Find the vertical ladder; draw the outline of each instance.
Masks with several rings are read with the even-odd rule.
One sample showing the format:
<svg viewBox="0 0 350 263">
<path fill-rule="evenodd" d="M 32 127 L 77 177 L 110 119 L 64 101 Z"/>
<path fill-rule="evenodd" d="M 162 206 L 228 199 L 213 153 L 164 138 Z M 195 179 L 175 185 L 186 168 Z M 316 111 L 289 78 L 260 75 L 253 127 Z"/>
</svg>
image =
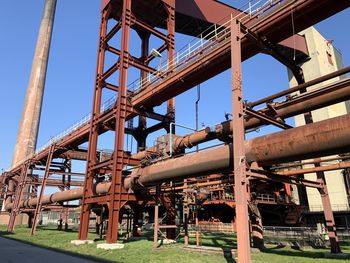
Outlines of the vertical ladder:
<svg viewBox="0 0 350 263">
<path fill-rule="evenodd" d="M 50 175 L 50 168 L 53 157 L 53 155 L 55 150 L 55 146 L 54 144 L 50 146 L 49 151 L 47 158 L 45 171 L 42 183 L 41 185 L 40 194 L 39 194 L 37 202 L 33 219 L 31 231 L 31 235 L 34 235 L 36 230 L 37 223 L 37 219 L 38 215 L 41 211 L 42 205 L 41 200 L 42 202 L 42 197 L 45 189 L 47 180 Z"/>
<path fill-rule="evenodd" d="M 20 211 L 19 205 L 22 198 L 23 190 L 25 188 L 27 176 L 27 171 L 30 165 L 31 160 L 28 160 L 22 164 L 20 179 L 15 192 L 15 200 L 13 201 L 13 205 L 7 230 L 9 232 L 13 232 L 14 230 L 16 218 Z"/>
</svg>

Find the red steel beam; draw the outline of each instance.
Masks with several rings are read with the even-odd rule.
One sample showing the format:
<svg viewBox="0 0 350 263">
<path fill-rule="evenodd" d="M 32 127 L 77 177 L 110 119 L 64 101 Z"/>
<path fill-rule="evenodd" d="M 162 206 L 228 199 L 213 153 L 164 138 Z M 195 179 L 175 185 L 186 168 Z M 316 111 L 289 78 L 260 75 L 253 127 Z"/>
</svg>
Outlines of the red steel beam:
<svg viewBox="0 0 350 263">
<path fill-rule="evenodd" d="M 258 19 L 251 25 L 247 25 L 254 33 L 265 36 L 272 42 L 277 43 L 294 34 L 290 25 L 291 17 L 291 12 L 293 12 L 296 33 L 350 6 L 349 0 L 340 0 L 335 2 L 330 0 L 289 0 L 274 10 Z M 230 54 L 230 41 L 225 41 L 216 51 L 201 57 L 183 70 L 171 74 L 164 80 L 159 83 L 155 86 L 150 86 L 136 95 L 132 99 L 132 104 L 136 107 L 141 106 L 153 107 L 159 105 L 166 100 L 182 93 L 196 85 L 205 81 L 231 67 Z M 242 60 L 248 59 L 261 51 L 244 36 L 242 39 Z"/>
<path fill-rule="evenodd" d="M 44 175 L 42 183 L 40 188 L 40 192 L 38 198 L 38 202 L 37 202 L 33 218 L 32 226 L 31 231 L 31 235 L 34 235 L 36 230 L 37 222 L 37 218 L 42 208 L 42 204 L 41 202 L 43 194 L 45 190 L 47 180 L 50 175 L 50 169 L 51 163 L 53 159 L 53 155 L 55 150 L 55 146 L 54 144 L 50 146 L 49 155 L 46 162 L 46 166 Z"/>
<path fill-rule="evenodd" d="M 241 23 L 237 20 L 231 20 L 231 65 L 232 87 L 232 121 L 234 124 L 232 131 L 233 140 L 231 145 L 234 145 L 233 150 L 230 154 L 233 161 L 232 173 L 234 174 L 234 188 L 236 207 L 237 244 L 238 262 L 251 262 L 250 247 L 249 219 L 248 208 L 248 194 L 247 190 L 249 186 L 249 182 L 246 175 L 247 165 L 245 155 L 245 138 L 243 97 L 242 92 L 242 80 L 241 57 L 241 39 L 243 35 L 241 32 Z M 197 211 L 196 216 L 196 222 L 197 220 Z"/>
</svg>

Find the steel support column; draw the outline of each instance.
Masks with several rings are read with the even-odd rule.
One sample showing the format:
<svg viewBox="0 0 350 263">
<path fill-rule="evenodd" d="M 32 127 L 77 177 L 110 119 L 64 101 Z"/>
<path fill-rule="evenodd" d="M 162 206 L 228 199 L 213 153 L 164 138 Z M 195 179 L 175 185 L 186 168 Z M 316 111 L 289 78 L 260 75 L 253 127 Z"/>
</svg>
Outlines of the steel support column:
<svg viewBox="0 0 350 263">
<path fill-rule="evenodd" d="M 331 253 L 340 253 L 341 251 L 339 244 L 339 241 L 337 236 L 335 223 L 331 205 L 324 173 L 323 171 L 316 173 L 317 177 L 317 181 L 323 184 L 323 188 L 319 188 L 318 190 L 321 196 L 321 199 L 323 207 L 326 224 L 326 229 L 327 229 L 330 240 L 331 249 Z M 316 164 L 317 167 L 320 164 Z"/>
<path fill-rule="evenodd" d="M 154 248 L 158 247 L 158 238 L 159 222 L 159 204 L 155 204 L 154 217 L 154 239 L 153 246 Z"/>
<path fill-rule="evenodd" d="M 90 204 L 86 201 L 93 196 L 93 184 L 94 178 L 96 171 L 92 169 L 97 163 L 96 153 L 97 151 L 97 143 L 99 132 L 99 125 L 98 120 L 100 115 L 100 111 L 102 94 L 102 84 L 101 77 L 104 71 L 105 49 L 105 43 L 107 35 L 107 27 L 108 19 L 110 12 L 110 5 L 108 5 L 102 12 L 100 25 L 98 53 L 97 58 L 97 66 L 93 100 L 92 115 L 90 126 L 89 137 L 89 144 L 87 161 L 86 176 L 84 186 L 84 191 L 82 201 L 80 220 L 79 231 L 78 239 L 82 240 L 86 240 L 88 236 L 88 231 L 90 216 Z"/>
<path fill-rule="evenodd" d="M 117 101 L 115 106 L 116 110 L 115 117 L 116 122 L 115 129 L 115 137 L 113 159 L 112 178 L 111 187 L 109 191 L 110 197 L 107 204 L 109 209 L 108 220 L 108 224 L 106 234 L 106 243 L 113 243 L 117 242 L 118 236 L 118 227 L 120 210 L 125 203 L 122 200 L 122 193 L 123 189 L 122 184 L 122 171 L 124 166 L 128 164 L 126 159 L 124 157 L 124 147 L 125 125 L 127 110 L 127 106 L 128 102 L 127 97 L 127 81 L 129 62 L 129 54 L 130 32 L 132 14 L 131 11 L 132 0 L 123 0 L 122 21 L 121 31 L 122 29 L 121 44 L 120 66 L 119 77 L 119 88 Z"/>
<path fill-rule="evenodd" d="M 167 40 L 168 60 L 168 70 L 172 68 L 174 66 L 175 50 L 175 4 L 176 0 L 173 0 L 171 5 L 163 3 L 168 15 L 167 20 Z M 171 120 L 173 123 L 175 120 L 175 98 L 172 98 L 167 101 L 167 114 L 168 116 Z"/>
<path fill-rule="evenodd" d="M 237 247 L 238 261 L 241 263 L 247 263 L 251 262 L 250 249 L 249 220 L 247 194 L 248 183 L 246 173 L 246 164 L 244 142 L 245 138 L 244 119 L 242 89 L 241 50 L 241 26 L 239 20 L 232 19 L 231 24 L 231 59 L 232 81 L 232 122 L 235 124 L 233 128 L 233 142 L 234 182 L 234 189 L 236 205 Z"/>
<path fill-rule="evenodd" d="M 171 0 L 173 1 L 168 1 L 168 4 L 164 3 L 164 7 L 168 15 L 167 20 L 167 43 L 168 59 L 168 63 L 167 68 L 170 72 L 174 66 L 175 52 L 175 4 L 176 0 Z M 167 225 L 175 225 L 176 210 L 175 205 L 175 196 L 173 192 L 168 195 L 164 195 L 164 201 L 166 202 L 167 214 Z M 175 122 L 175 98 L 171 98 L 171 99 L 167 101 L 167 115 L 171 122 Z M 176 233 L 176 229 L 172 228 L 166 228 L 166 234 L 167 238 L 171 239 L 175 239 Z M 173 133 L 175 133 L 175 129 L 173 129 Z"/>
<path fill-rule="evenodd" d="M 19 213 L 21 208 L 19 204 L 22 199 L 23 193 L 24 188 L 25 190 L 26 185 L 26 181 L 28 173 L 28 168 L 30 167 L 31 161 L 32 160 L 28 160 L 22 164 L 21 173 L 19 181 L 16 188 L 15 194 L 15 198 L 13 202 L 13 207 L 11 212 L 8 226 L 7 231 L 9 232 L 13 232 L 15 227 L 16 218 Z"/>
<path fill-rule="evenodd" d="M 198 203 L 197 194 L 196 192 L 195 201 L 195 220 L 196 232 L 195 237 L 196 235 L 196 245 L 197 247 L 200 246 L 200 233 L 199 224 L 199 220 L 198 215 L 199 217 L 198 210 Z"/>
<path fill-rule="evenodd" d="M 46 161 L 46 166 L 43 180 L 42 182 L 40 191 L 37 204 L 35 210 L 32 222 L 31 235 L 34 235 L 36 230 L 37 222 L 37 218 L 40 212 L 41 212 L 42 204 L 41 202 L 42 198 L 46 185 L 47 180 L 50 174 L 50 168 L 53 157 L 53 155 L 55 150 L 55 146 L 54 144 L 50 146 L 49 154 Z"/>
<path fill-rule="evenodd" d="M 166 193 L 162 193 L 160 197 L 161 197 L 161 201 L 164 206 L 166 210 L 167 215 L 166 218 L 166 225 L 169 226 L 174 226 L 175 224 L 176 217 L 175 198 L 175 194 L 173 190 L 173 188 L 170 192 Z M 165 227 L 166 229 L 166 237 L 169 239 L 175 239 L 176 235 L 176 229 L 172 228 L 169 228 Z"/>
<path fill-rule="evenodd" d="M 134 136 L 137 142 L 137 151 L 141 151 L 145 150 L 146 144 L 146 139 L 148 134 L 144 131 L 147 129 L 147 120 L 146 116 L 139 116 L 139 122 L 138 124 L 136 136 Z M 137 34 L 139 34 L 141 41 L 141 62 L 147 65 L 148 63 L 146 60 L 148 56 L 149 52 L 149 48 L 150 32 L 141 31 Z M 147 81 L 148 72 L 141 70 L 141 82 L 143 82 Z"/>
<path fill-rule="evenodd" d="M 187 178 L 186 180 L 185 178 L 183 188 L 184 186 L 183 195 L 183 212 L 184 230 L 184 246 L 188 246 L 189 242 L 188 224 L 189 214 L 189 207 L 188 202 L 189 200 L 188 195 L 189 195 L 188 191 Z"/>
</svg>

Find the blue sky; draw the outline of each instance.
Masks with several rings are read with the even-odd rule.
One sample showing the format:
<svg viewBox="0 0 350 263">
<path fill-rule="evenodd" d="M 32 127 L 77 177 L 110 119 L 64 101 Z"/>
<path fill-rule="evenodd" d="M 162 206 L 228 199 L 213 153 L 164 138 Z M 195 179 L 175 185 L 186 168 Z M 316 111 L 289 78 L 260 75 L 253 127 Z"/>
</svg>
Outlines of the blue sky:
<svg viewBox="0 0 350 263">
<path fill-rule="evenodd" d="M 44 99 L 38 142 L 38 147 L 91 111 L 91 106 L 94 81 L 100 9 L 100 1 L 73 0 L 59 0 L 57 7 Z M 11 162 L 16 137 L 35 47 L 44 0 L 29 1 L 25 0 L 1 0 L 0 5 L 0 75 L 1 79 L 0 90 L 0 121 L 1 125 L 0 134 L 0 168 L 7 169 Z M 252 100 L 268 95 L 288 87 L 287 71 L 284 67 L 266 55 L 259 55 L 243 63 L 243 82 L 245 99 Z M 223 121 L 225 112 L 231 112 L 231 80 L 229 72 L 225 72 L 217 77 L 202 84 L 201 88 L 202 94 L 200 103 L 199 124 L 211 125 Z M 324 21 L 315 27 L 328 39 L 334 40 L 334 45 L 342 52 L 345 66 L 350 64 L 350 51 L 348 47 L 350 40 L 346 27 L 349 23 L 350 9 Z M 177 122 L 191 127 L 195 126 L 194 104 L 197 90 L 193 89 L 177 97 Z M 177 50 L 192 38 L 180 36 L 176 46 Z M 150 138 L 147 145 L 151 145 L 154 138 Z M 236 1 L 226 0 L 226 3 L 237 3 Z M 103 147 L 110 147 L 107 142 Z M 106 142 L 111 137 L 106 136 Z"/>
</svg>

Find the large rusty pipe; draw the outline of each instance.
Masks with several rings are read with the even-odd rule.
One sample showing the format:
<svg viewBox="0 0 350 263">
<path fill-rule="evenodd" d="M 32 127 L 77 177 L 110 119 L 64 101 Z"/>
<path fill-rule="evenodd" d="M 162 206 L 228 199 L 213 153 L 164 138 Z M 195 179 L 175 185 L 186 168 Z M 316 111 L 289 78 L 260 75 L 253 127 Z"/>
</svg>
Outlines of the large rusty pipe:
<svg viewBox="0 0 350 263">
<path fill-rule="evenodd" d="M 261 166 L 316 157 L 346 152 L 349 151 L 350 139 L 348 135 L 350 131 L 350 114 L 343 116 L 275 133 L 245 141 L 246 160 L 249 162 L 256 162 Z M 183 179 L 194 175 L 198 176 L 205 175 L 212 173 L 219 173 L 232 170 L 232 145 L 226 145 L 215 149 L 158 162 L 147 167 L 135 169 L 124 181 L 124 187 L 128 189 L 155 185 L 159 183 L 172 180 Z"/>
<path fill-rule="evenodd" d="M 184 179 L 196 175 L 206 175 L 219 172 L 228 172 L 232 164 L 231 155 L 232 157 L 232 149 L 231 145 L 227 145 L 211 150 L 199 152 L 195 154 L 182 156 L 183 157 L 174 158 L 159 162 L 143 168 L 136 168 L 124 181 L 124 187 L 127 189 L 135 189 L 153 185 L 163 182 L 182 178 Z"/>
<path fill-rule="evenodd" d="M 277 118 L 278 117 L 283 118 L 287 118 L 328 106 L 350 99 L 350 79 L 344 79 L 331 84 L 321 89 L 316 90 L 311 92 L 305 93 L 288 101 L 280 103 L 276 103 L 272 106 Z M 254 128 L 263 124 L 262 121 L 256 118 L 251 118 L 246 120 L 245 126 L 247 130 L 248 129 Z M 269 111 L 269 109 L 265 109 L 261 111 L 264 112 Z"/>
<path fill-rule="evenodd" d="M 269 102 L 275 99 L 297 91 L 299 91 L 306 88 L 320 83 L 325 81 L 345 74 L 349 72 L 350 72 L 350 66 L 347 67 L 331 73 L 312 80 L 304 83 L 300 85 L 287 89 L 269 96 L 258 100 L 254 102 L 249 103 L 249 107 L 253 107 L 263 103 Z"/>
<path fill-rule="evenodd" d="M 70 201 L 74 200 L 81 199 L 83 195 L 83 188 L 75 188 L 77 189 L 73 189 L 42 196 L 42 205 L 45 205 L 53 203 Z M 103 195 L 107 193 L 110 187 L 111 183 L 100 183 L 95 186 L 95 190 L 96 194 L 98 194 Z M 19 208 L 29 208 L 34 207 L 37 205 L 38 197 L 30 199 L 29 199 L 22 201 L 20 201 L 19 206 Z M 6 211 L 7 210 L 11 210 L 13 206 L 13 203 L 10 203 L 5 206 Z"/>
<path fill-rule="evenodd" d="M 281 103 L 275 103 L 273 106 L 276 116 L 282 118 L 286 118 L 317 109 L 350 99 L 350 79 L 346 79 L 337 81 L 320 89 L 299 96 L 289 101 Z M 231 121 L 226 121 L 213 127 L 204 129 L 194 133 L 174 138 L 172 148 L 173 146 L 174 151 L 179 151 L 183 149 L 190 148 L 199 144 L 205 142 L 232 134 L 233 124 Z M 255 117 L 246 116 L 245 125 L 246 130 L 254 128 L 264 124 L 263 121 Z M 156 147 L 152 147 L 147 150 L 133 155 L 133 158 L 138 159 L 144 158 L 149 151 L 152 152 L 157 151 Z M 264 113 L 270 110 L 266 108 L 260 112 Z"/>
<path fill-rule="evenodd" d="M 294 169 L 286 171 L 279 171 L 276 173 L 283 175 L 297 175 L 304 174 L 321 172 L 337 170 L 345 169 L 350 168 L 350 162 L 342 162 L 334 164 L 333 164 L 315 167 L 299 169 Z M 300 164 L 303 165 L 303 163 Z"/>
<path fill-rule="evenodd" d="M 299 127 L 275 133 L 245 141 L 246 160 L 249 162 L 257 162 L 260 166 L 323 156 L 348 152 L 350 145 L 350 114 L 346 115 Z M 225 145 L 214 149 L 170 159 L 153 164 L 144 168 L 133 169 L 131 175 L 124 179 L 124 187 L 127 189 L 136 189 L 141 186 L 152 186 L 162 182 L 215 173 L 221 173 L 227 171 L 232 171 L 232 145 Z M 43 204 L 68 201 L 82 198 L 83 194 L 83 188 L 78 188 L 71 190 L 65 191 L 43 196 L 42 200 Z M 110 189 L 110 183 L 100 183 L 95 186 L 96 194 L 104 195 Z M 35 207 L 38 198 L 35 198 L 20 202 L 20 207 Z M 6 205 L 7 210 L 12 209 L 12 203 Z"/>
</svg>

